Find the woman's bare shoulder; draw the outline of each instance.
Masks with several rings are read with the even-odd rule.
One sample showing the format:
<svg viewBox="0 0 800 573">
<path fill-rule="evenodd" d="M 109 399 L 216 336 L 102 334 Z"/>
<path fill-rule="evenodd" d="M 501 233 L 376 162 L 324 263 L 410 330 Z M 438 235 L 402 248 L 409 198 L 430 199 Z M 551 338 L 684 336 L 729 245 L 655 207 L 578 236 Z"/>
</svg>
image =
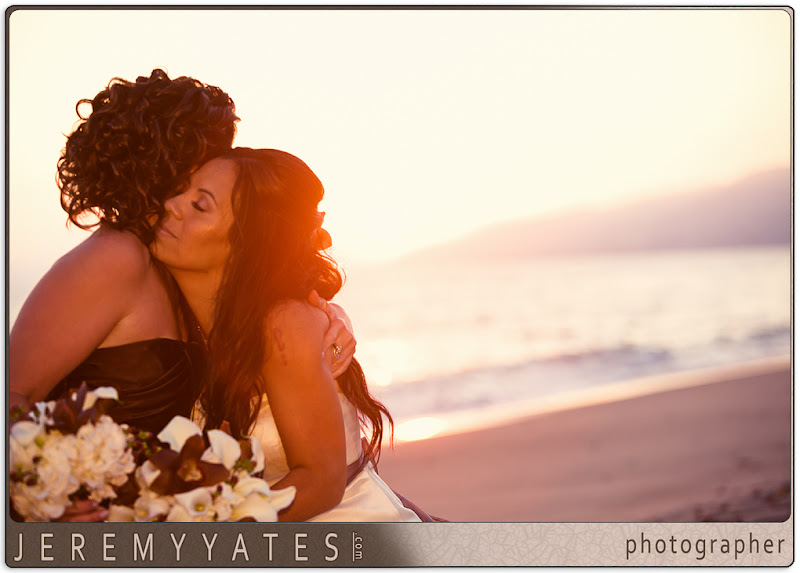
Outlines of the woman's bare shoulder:
<svg viewBox="0 0 800 573">
<path fill-rule="evenodd" d="M 133 233 L 109 228 L 101 228 L 96 231 L 80 244 L 56 262 L 56 266 L 75 266 L 91 270 L 95 268 L 103 269 L 111 279 L 115 277 L 125 280 L 129 280 L 145 276 L 151 266 L 151 256 L 146 246 Z"/>
<path fill-rule="evenodd" d="M 95 231 L 83 244 L 97 252 L 109 253 L 125 257 L 127 262 L 137 261 L 147 263 L 149 263 L 151 257 L 147 246 L 135 235 L 129 231 L 117 230 L 106 226 Z"/>
<path fill-rule="evenodd" d="M 279 328 L 285 331 L 296 331 L 300 334 L 312 331 L 324 333 L 328 326 L 328 317 L 322 310 L 306 302 L 292 299 L 287 299 L 278 302 L 270 311 L 267 317 L 267 326 L 271 329 Z"/>
<path fill-rule="evenodd" d="M 280 349 L 282 355 L 312 356 L 321 353 L 323 338 L 328 326 L 327 314 L 305 302 L 294 300 L 285 300 L 275 305 L 268 314 L 266 321 L 266 340 L 268 355 L 272 355 L 275 349 Z"/>
</svg>

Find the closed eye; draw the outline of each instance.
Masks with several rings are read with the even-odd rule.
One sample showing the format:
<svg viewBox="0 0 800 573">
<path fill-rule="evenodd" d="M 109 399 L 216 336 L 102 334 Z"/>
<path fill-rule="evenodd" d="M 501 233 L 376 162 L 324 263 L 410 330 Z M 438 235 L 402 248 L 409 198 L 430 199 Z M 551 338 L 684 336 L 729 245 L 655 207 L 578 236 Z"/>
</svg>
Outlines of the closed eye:
<svg viewBox="0 0 800 573">
<path fill-rule="evenodd" d="M 206 210 L 202 208 L 198 201 L 194 201 L 191 203 L 192 207 L 201 212 L 205 212 Z"/>
</svg>

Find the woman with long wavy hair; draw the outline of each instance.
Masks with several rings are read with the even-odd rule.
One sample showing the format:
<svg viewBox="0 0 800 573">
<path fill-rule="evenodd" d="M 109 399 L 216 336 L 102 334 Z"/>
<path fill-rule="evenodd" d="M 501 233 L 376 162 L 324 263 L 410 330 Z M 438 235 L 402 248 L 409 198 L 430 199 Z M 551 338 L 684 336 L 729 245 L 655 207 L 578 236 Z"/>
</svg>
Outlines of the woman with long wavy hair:
<svg viewBox="0 0 800 573">
<path fill-rule="evenodd" d="M 260 438 L 267 462 L 264 477 L 276 488 L 296 486 L 295 503 L 279 515 L 280 521 L 420 521 L 374 472 L 383 434 L 383 416 L 391 423 L 387 409 L 370 395 L 363 372 L 355 360 L 337 381 L 332 377 L 330 358 L 324 351 L 323 336 L 329 322 L 324 313 L 304 301 L 311 288 L 328 300 L 343 286 L 337 265 L 323 253 L 328 235 L 321 229 L 322 215 L 316 208 L 324 193 L 322 184 L 305 163 L 291 154 L 277 150 L 237 148 L 206 164 L 193 174 L 188 190 L 166 202 L 167 215 L 158 229 L 150 250 L 173 274 L 202 328 L 209 332 L 208 346 L 212 379 L 200 400 L 207 429 L 229 423 L 234 436 L 250 433 Z"/>
</svg>

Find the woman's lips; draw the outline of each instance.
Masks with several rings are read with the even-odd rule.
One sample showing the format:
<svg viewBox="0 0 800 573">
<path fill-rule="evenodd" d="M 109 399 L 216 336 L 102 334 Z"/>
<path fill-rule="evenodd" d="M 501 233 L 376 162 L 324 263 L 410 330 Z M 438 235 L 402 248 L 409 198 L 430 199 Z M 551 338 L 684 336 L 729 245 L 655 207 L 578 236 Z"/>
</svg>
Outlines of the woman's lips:
<svg viewBox="0 0 800 573">
<path fill-rule="evenodd" d="M 156 232 L 159 236 L 170 237 L 175 238 L 177 237 L 164 226 L 162 225 L 163 226 L 159 226 Z"/>
</svg>

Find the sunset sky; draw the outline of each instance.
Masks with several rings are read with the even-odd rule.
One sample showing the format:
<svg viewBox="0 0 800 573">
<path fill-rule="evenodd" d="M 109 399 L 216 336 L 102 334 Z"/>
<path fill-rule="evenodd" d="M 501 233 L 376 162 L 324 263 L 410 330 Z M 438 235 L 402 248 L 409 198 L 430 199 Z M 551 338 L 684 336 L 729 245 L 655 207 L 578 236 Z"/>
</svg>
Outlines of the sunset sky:
<svg viewBox="0 0 800 573">
<path fill-rule="evenodd" d="M 10 298 L 26 294 L 53 261 L 87 235 L 83 231 L 67 230 L 54 177 L 58 154 L 77 117 L 74 110 L 77 99 L 94 96 L 114 75 L 132 80 L 162 66 L 171 76 L 188 75 L 222 87 L 234 98 L 241 119 L 236 145 L 280 148 L 302 157 L 324 182 L 327 195 L 321 207 L 334 240 L 334 254 L 343 264 L 386 260 L 499 221 L 580 206 L 617 203 L 650 194 L 681 192 L 729 183 L 753 172 L 790 164 L 790 16 L 782 10 L 651 9 L 643 10 L 245 10 L 21 10 L 10 18 Z"/>
</svg>

